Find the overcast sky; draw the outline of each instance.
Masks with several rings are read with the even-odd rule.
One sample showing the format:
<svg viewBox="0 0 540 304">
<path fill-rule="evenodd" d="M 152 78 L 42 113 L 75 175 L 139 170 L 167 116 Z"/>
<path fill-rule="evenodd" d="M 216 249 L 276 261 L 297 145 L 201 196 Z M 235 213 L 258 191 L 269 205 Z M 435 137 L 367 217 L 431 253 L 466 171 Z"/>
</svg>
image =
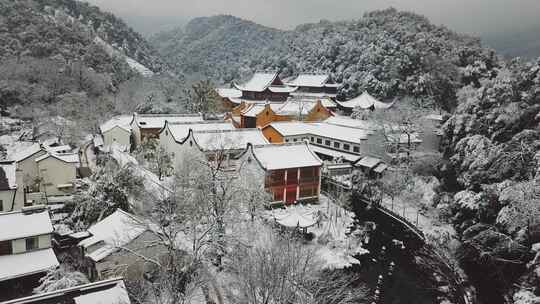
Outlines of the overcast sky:
<svg viewBox="0 0 540 304">
<path fill-rule="evenodd" d="M 399 9 L 413 11 L 424 15 L 431 19 L 435 24 L 444 24 L 453 29 L 461 32 L 479 35 L 511 32 L 531 28 L 540 25 L 540 0 L 220 0 L 87 0 L 126 19 L 138 30 L 147 33 L 184 22 L 194 17 L 221 14 L 230 14 L 257 22 L 269 26 L 285 29 L 289 29 L 306 22 L 316 22 L 322 19 L 334 20 L 355 19 L 361 17 L 364 12 L 376 9 L 382 9 L 392 6 Z"/>
</svg>

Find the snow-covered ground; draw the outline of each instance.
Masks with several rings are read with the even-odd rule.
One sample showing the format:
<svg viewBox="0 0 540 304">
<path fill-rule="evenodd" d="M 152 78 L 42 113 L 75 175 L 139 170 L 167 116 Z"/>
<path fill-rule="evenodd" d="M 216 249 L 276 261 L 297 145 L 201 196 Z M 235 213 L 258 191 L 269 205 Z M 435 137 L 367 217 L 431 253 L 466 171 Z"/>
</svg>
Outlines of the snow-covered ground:
<svg viewBox="0 0 540 304">
<path fill-rule="evenodd" d="M 359 261 L 352 256 L 369 252 L 362 247 L 361 238 L 354 234 L 350 234 L 350 230 L 354 224 L 354 214 L 337 205 L 325 196 L 321 196 L 319 204 L 305 205 L 296 205 L 290 206 L 284 209 L 277 209 L 265 212 L 264 215 L 270 222 L 274 221 L 294 228 L 297 224 L 288 225 L 289 223 L 298 222 L 295 218 L 304 219 L 313 219 L 313 225 L 307 228 L 307 232 L 314 234 L 314 239 L 305 245 L 312 248 L 315 253 L 322 263 L 324 268 L 335 269 L 339 269 L 349 267 L 355 264 L 359 264 Z M 280 220 L 287 217 L 288 223 Z"/>
</svg>

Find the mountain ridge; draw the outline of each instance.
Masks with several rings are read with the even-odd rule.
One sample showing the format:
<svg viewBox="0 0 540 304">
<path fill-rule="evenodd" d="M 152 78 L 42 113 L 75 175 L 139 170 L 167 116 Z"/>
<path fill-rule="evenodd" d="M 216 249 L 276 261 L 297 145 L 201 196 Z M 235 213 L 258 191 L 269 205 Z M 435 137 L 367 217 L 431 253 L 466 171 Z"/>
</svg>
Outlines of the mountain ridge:
<svg viewBox="0 0 540 304">
<path fill-rule="evenodd" d="M 391 99 L 404 96 L 411 91 L 414 98 L 422 98 L 447 109 L 454 107 L 456 99 L 455 92 L 462 85 L 475 80 L 475 76 L 468 73 L 465 68 L 475 62 L 481 62 L 489 68 L 495 64 L 493 51 L 482 47 L 478 38 L 458 34 L 444 27 L 431 24 L 427 18 L 419 15 L 390 9 L 367 13 L 359 20 L 334 22 L 326 21 L 301 25 L 292 30 L 285 31 L 268 28 L 236 17 L 220 15 L 193 19 L 187 27 L 163 33 L 152 37 L 150 41 L 169 64 L 176 64 L 173 68 L 178 72 L 193 71 L 205 75 L 218 83 L 226 84 L 245 79 L 256 70 L 280 70 L 286 77 L 301 72 L 317 72 L 330 73 L 335 79 L 344 83 L 340 96 L 344 98 L 352 97 L 366 90 L 381 99 Z M 205 33 L 201 37 L 196 33 Z"/>
</svg>

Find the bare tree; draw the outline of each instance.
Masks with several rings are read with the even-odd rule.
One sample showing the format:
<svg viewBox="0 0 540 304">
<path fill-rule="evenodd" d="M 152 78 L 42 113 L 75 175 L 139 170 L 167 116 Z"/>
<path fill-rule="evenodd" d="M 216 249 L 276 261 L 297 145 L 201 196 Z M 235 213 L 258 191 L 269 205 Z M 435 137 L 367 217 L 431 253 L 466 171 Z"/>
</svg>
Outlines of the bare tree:
<svg viewBox="0 0 540 304">
<path fill-rule="evenodd" d="M 226 265 L 234 280 L 229 281 L 230 288 L 228 296 L 231 302 L 236 303 L 264 304 L 269 303 L 293 303 L 306 304 L 310 303 L 331 304 L 369 303 L 368 290 L 365 286 L 357 283 L 358 278 L 339 272 L 323 270 L 317 260 L 312 249 L 302 246 L 300 242 L 291 235 L 280 237 L 268 235 L 268 239 L 262 239 L 252 246 L 237 244 Z"/>
<path fill-rule="evenodd" d="M 409 158 L 413 147 L 413 141 L 416 136 L 424 131 L 425 127 L 425 117 L 427 113 L 424 109 L 417 107 L 411 102 L 404 101 L 387 110 L 377 110 L 370 114 L 369 119 L 376 125 L 377 133 L 382 136 L 386 145 L 397 153 L 401 150 L 402 136 L 406 136 L 407 140 L 407 154 Z"/>
</svg>

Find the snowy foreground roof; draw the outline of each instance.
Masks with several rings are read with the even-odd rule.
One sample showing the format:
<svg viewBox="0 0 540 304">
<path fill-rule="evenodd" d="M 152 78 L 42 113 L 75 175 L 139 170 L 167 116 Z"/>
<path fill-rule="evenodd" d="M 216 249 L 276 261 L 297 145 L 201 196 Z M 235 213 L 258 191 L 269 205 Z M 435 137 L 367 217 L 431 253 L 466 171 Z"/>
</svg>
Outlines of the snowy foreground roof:
<svg viewBox="0 0 540 304">
<path fill-rule="evenodd" d="M 139 128 L 160 129 L 164 127 L 166 121 L 171 123 L 178 122 L 203 122 L 203 117 L 199 114 L 139 114 L 135 113 L 134 118 L 135 122 Z"/>
<path fill-rule="evenodd" d="M 43 208 L 37 210 L 35 206 L 22 211 L 9 212 L 5 213 L 0 213 L 0 237 L 0 241 L 13 240 L 33 236 L 48 234 L 53 233 L 53 227 L 47 210 Z"/>
<path fill-rule="evenodd" d="M 193 137 L 198 146 L 204 151 L 229 150 L 241 150 L 245 149 L 248 143 L 254 145 L 264 145 L 269 143 L 260 129 L 255 128 L 253 129 L 218 130 L 202 131 L 194 132 Z"/>
<path fill-rule="evenodd" d="M 366 92 L 364 92 L 359 96 L 350 100 L 343 102 L 338 102 L 341 106 L 346 108 L 353 109 L 358 107 L 364 109 L 371 109 L 369 108 L 378 109 L 387 109 L 393 106 L 393 103 L 385 103 L 381 102 Z"/>
<path fill-rule="evenodd" d="M 92 235 L 92 237 L 83 240 L 77 245 L 86 248 L 98 243 L 103 242 L 103 246 L 91 252 L 87 252 L 87 256 L 96 262 L 100 261 L 116 251 L 119 247 L 124 246 L 135 239 L 147 230 L 143 223 L 132 215 L 118 208 L 114 213 L 92 226 L 88 230 Z"/>
<path fill-rule="evenodd" d="M 106 122 L 101 125 L 100 126 L 101 133 L 104 133 L 112 129 L 117 126 L 127 131 L 128 131 L 132 130 L 130 125 L 133 118 L 133 116 L 131 115 L 120 115 L 112 118 Z"/>
<path fill-rule="evenodd" d="M 292 144 L 273 144 L 261 146 L 250 146 L 253 155 L 264 170 L 273 170 L 293 168 L 312 167 L 322 166 L 323 163 L 315 153 L 311 151 L 307 143 L 296 143 Z"/>
<path fill-rule="evenodd" d="M 0 281 L 3 281 L 34 274 L 44 272 L 54 267 L 60 266 L 52 248 L 48 248 L 24 253 L 0 256 Z M 19 224 L 18 227 L 25 226 Z"/>
<path fill-rule="evenodd" d="M 180 142 L 184 141 L 189 135 L 189 130 L 196 131 L 219 130 L 235 130 L 236 128 L 229 122 L 224 121 L 222 122 L 207 121 L 203 122 L 182 122 L 172 123 L 167 120 L 166 128 L 163 128 L 169 130 L 175 141 Z"/>
<path fill-rule="evenodd" d="M 7 162 L 0 162 L 0 191 L 5 190 L 12 190 L 17 188 L 16 179 L 16 166 L 14 162 L 9 161 Z"/>
<path fill-rule="evenodd" d="M 82 285 L 59 290 L 40 294 L 4 302 L 4 304 L 21 304 L 32 303 L 39 304 L 62 303 L 87 304 L 130 304 L 129 297 L 124 283 L 121 277 Z"/>
</svg>

